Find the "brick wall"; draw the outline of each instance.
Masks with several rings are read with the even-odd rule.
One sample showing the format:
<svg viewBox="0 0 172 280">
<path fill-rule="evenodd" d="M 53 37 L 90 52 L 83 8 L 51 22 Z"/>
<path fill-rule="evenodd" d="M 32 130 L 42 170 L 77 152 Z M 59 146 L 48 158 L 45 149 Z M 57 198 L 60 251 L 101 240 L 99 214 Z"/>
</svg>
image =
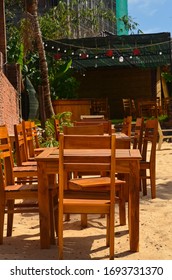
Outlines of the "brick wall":
<svg viewBox="0 0 172 280">
<path fill-rule="evenodd" d="M 18 123 L 19 121 L 19 113 L 18 98 L 18 94 L 7 78 L 4 74 L 0 68 L 0 125 L 6 124 L 8 128 L 9 134 L 10 135 L 14 135 L 14 124 Z"/>
</svg>

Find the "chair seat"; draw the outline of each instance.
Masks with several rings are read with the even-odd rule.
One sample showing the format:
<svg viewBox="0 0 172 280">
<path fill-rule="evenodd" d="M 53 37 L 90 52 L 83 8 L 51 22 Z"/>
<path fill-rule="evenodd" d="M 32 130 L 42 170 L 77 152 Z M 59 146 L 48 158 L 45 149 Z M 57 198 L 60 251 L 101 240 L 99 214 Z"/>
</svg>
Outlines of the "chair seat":
<svg viewBox="0 0 172 280">
<path fill-rule="evenodd" d="M 14 166 L 13 168 L 13 172 L 16 172 L 14 173 L 19 172 L 29 172 L 27 173 L 31 172 L 34 173 L 35 176 L 37 176 L 37 166 L 33 165 L 29 165 L 23 166 L 25 165 L 21 166 Z"/>
<path fill-rule="evenodd" d="M 26 167 L 31 166 L 37 166 L 37 162 L 32 159 L 33 160 L 29 159 L 29 161 L 24 162 L 23 161 L 22 166 L 28 166 Z"/>
<path fill-rule="evenodd" d="M 64 205 L 63 203 L 65 213 L 82 214 L 84 213 L 89 214 L 95 213 L 99 214 L 104 213 L 104 214 L 109 213 L 110 201 L 108 200 L 95 200 L 89 199 L 91 200 L 85 199 L 64 199 Z M 79 209 L 78 207 L 79 205 Z"/>
<path fill-rule="evenodd" d="M 69 189 L 73 189 L 74 190 L 76 189 L 81 190 L 89 188 L 88 189 L 90 190 L 91 187 L 94 191 L 94 188 L 96 191 L 96 187 L 99 191 L 101 186 L 102 187 L 104 191 L 105 190 L 109 189 L 110 179 L 110 177 L 92 177 L 88 178 L 81 178 L 71 179 L 69 182 Z M 115 184 L 117 185 L 126 183 L 125 182 L 125 181 L 117 179 L 116 178 Z"/>
<path fill-rule="evenodd" d="M 9 185 L 5 187 L 5 191 L 7 192 L 10 191 L 8 192 L 12 191 L 15 192 L 19 191 L 17 192 L 22 191 L 37 191 L 38 189 L 38 185 L 36 184 L 27 185 L 26 183 L 26 185 L 20 184 L 17 184 L 13 185 Z"/>
</svg>

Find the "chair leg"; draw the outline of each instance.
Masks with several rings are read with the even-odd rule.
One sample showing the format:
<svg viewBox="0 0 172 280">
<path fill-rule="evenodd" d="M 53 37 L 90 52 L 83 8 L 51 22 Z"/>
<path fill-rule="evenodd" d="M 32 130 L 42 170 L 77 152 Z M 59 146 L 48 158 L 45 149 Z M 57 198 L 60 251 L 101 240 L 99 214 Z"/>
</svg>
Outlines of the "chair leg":
<svg viewBox="0 0 172 280">
<path fill-rule="evenodd" d="M 146 169 L 142 169 L 141 172 L 141 185 L 143 193 L 143 196 L 146 196 L 147 195 L 147 191 L 146 176 Z"/>
<path fill-rule="evenodd" d="M 143 192 L 143 196 L 146 196 L 147 194 L 147 187 L 146 178 L 142 178 L 142 184 Z"/>
<path fill-rule="evenodd" d="M 5 208 L 5 202 L 4 201 L 2 202 L 1 200 L 0 205 L 0 244 L 3 244 L 3 236 L 4 226 L 4 222 Z"/>
<path fill-rule="evenodd" d="M 163 138 L 161 136 L 159 139 L 158 146 L 158 150 L 161 150 L 161 147 L 163 142 Z"/>
<path fill-rule="evenodd" d="M 58 223 L 58 243 L 57 241 L 58 247 L 58 259 L 61 260 L 63 259 L 63 218 L 62 221 Z"/>
<path fill-rule="evenodd" d="M 121 185 L 120 187 L 119 194 L 119 213 L 120 225 L 126 225 L 126 216 L 125 201 L 124 188 L 125 187 Z"/>
<path fill-rule="evenodd" d="M 55 226 L 54 207 L 54 198 L 52 192 L 50 191 L 49 197 L 49 201 L 50 217 L 50 240 L 51 244 L 55 244 L 55 228 L 54 224 Z"/>
<path fill-rule="evenodd" d="M 151 195 L 152 199 L 156 198 L 156 190 L 155 175 L 155 170 L 154 169 L 152 170 L 151 168 L 150 173 L 150 177 L 151 191 Z"/>
<path fill-rule="evenodd" d="M 7 214 L 7 237 L 12 236 L 13 220 L 14 212 L 13 214 L 14 206 L 14 200 L 11 200 L 7 201 L 7 208 L 10 213 Z"/>
<path fill-rule="evenodd" d="M 109 215 L 107 215 L 106 224 L 106 246 L 109 247 L 110 243 L 110 219 Z"/>
<path fill-rule="evenodd" d="M 65 221 L 70 221 L 70 214 L 65 214 Z"/>
<path fill-rule="evenodd" d="M 81 227 L 83 228 L 87 228 L 87 214 L 81 214 Z"/>
<path fill-rule="evenodd" d="M 114 245 L 115 233 L 114 218 L 114 214 L 111 216 L 110 214 L 109 229 L 110 227 L 109 234 L 109 242 L 110 240 L 109 248 L 110 253 L 109 251 L 109 253 L 110 257 L 109 255 L 110 260 L 113 260 L 114 258 Z"/>
</svg>

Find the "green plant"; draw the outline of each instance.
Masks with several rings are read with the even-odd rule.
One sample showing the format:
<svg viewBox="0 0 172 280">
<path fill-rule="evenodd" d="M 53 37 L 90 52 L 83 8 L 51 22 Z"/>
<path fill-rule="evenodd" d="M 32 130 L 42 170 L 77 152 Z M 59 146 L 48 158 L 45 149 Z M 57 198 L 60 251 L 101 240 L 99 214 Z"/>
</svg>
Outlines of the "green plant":
<svg viewBox="0 0 172 280">
<path fill-rule="evenodd" d="M 70 112 L 63 112 L 56 115 L 54 115 L 50 118 L 46 120 L 45 125 L 45 137 L 42 137 L 42 141 L 41 146 L 44 147 L 52 147 L 57 146 L 58 148 L 58 141 L 56 140 L 55 129 L 54 123 L 54 119 L 58 119 L 60 124 L 60 129 L 61 133 L 63 130 L 63 126 L 72 126 L 71 117 L 72 113 Z"/>
<path fill-rule="evenodd" d="M 161 75 L 165 80 L 167 82 L 171 83 L 172 81 L 172 74 L 169 72 L 162 72 Z"/>
<path fill-rule="evenodd" d="M 51 92 L 51 98 L 52 100 L 63 99 L 72 99 L 77 97 L 77 90 L 79 86 L 79 83 L 73 75 L 73 71 L 71 67 L 72 63 L 72 59 L 66 62 L 60 60 L 56 60 L 56 55 L 54 55 L 54 57 L 47 56 L 48 65 L 49 71 L 49 80 Z"/>
<path fill-rule="evenodd" d="M 167 116 L 169 115 L 162 115 L 158 116 L 159 123 L 160 122 L 167 121 L 169 117 Z"/>
</svg>

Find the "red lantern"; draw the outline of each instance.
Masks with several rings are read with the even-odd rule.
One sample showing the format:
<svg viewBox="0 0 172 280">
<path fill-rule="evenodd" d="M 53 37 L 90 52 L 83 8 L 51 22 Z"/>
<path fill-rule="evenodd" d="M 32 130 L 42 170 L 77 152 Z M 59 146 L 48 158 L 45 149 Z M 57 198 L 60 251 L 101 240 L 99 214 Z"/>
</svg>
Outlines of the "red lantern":
<svg viewBox="0 0 172 280">
<path fill-rule="evenodd" d="M 54 59 L 57 60 L 61 59 L 62 55 L 59 53 L 58 53 L 54 55 Z"/>
<path fill-rule="evenodd" d="M 137 56 L 140 55 L 141 52 L 140 51 L 138 48 L 135 48 L 133 51 L 133 55 Z"/>
<path fill-rule="evenodd" d="M 85 53 L 81 53 L 80 57 L 83 59 L 86 59 L 87 58 L 87 54 Z"/>
<path fill-rule="evenodd" d="M 107 58 L 108 57 L 112 57 L 113 55 L 113 50 L 107 50 L 106 53 Z"/>
</svg>

